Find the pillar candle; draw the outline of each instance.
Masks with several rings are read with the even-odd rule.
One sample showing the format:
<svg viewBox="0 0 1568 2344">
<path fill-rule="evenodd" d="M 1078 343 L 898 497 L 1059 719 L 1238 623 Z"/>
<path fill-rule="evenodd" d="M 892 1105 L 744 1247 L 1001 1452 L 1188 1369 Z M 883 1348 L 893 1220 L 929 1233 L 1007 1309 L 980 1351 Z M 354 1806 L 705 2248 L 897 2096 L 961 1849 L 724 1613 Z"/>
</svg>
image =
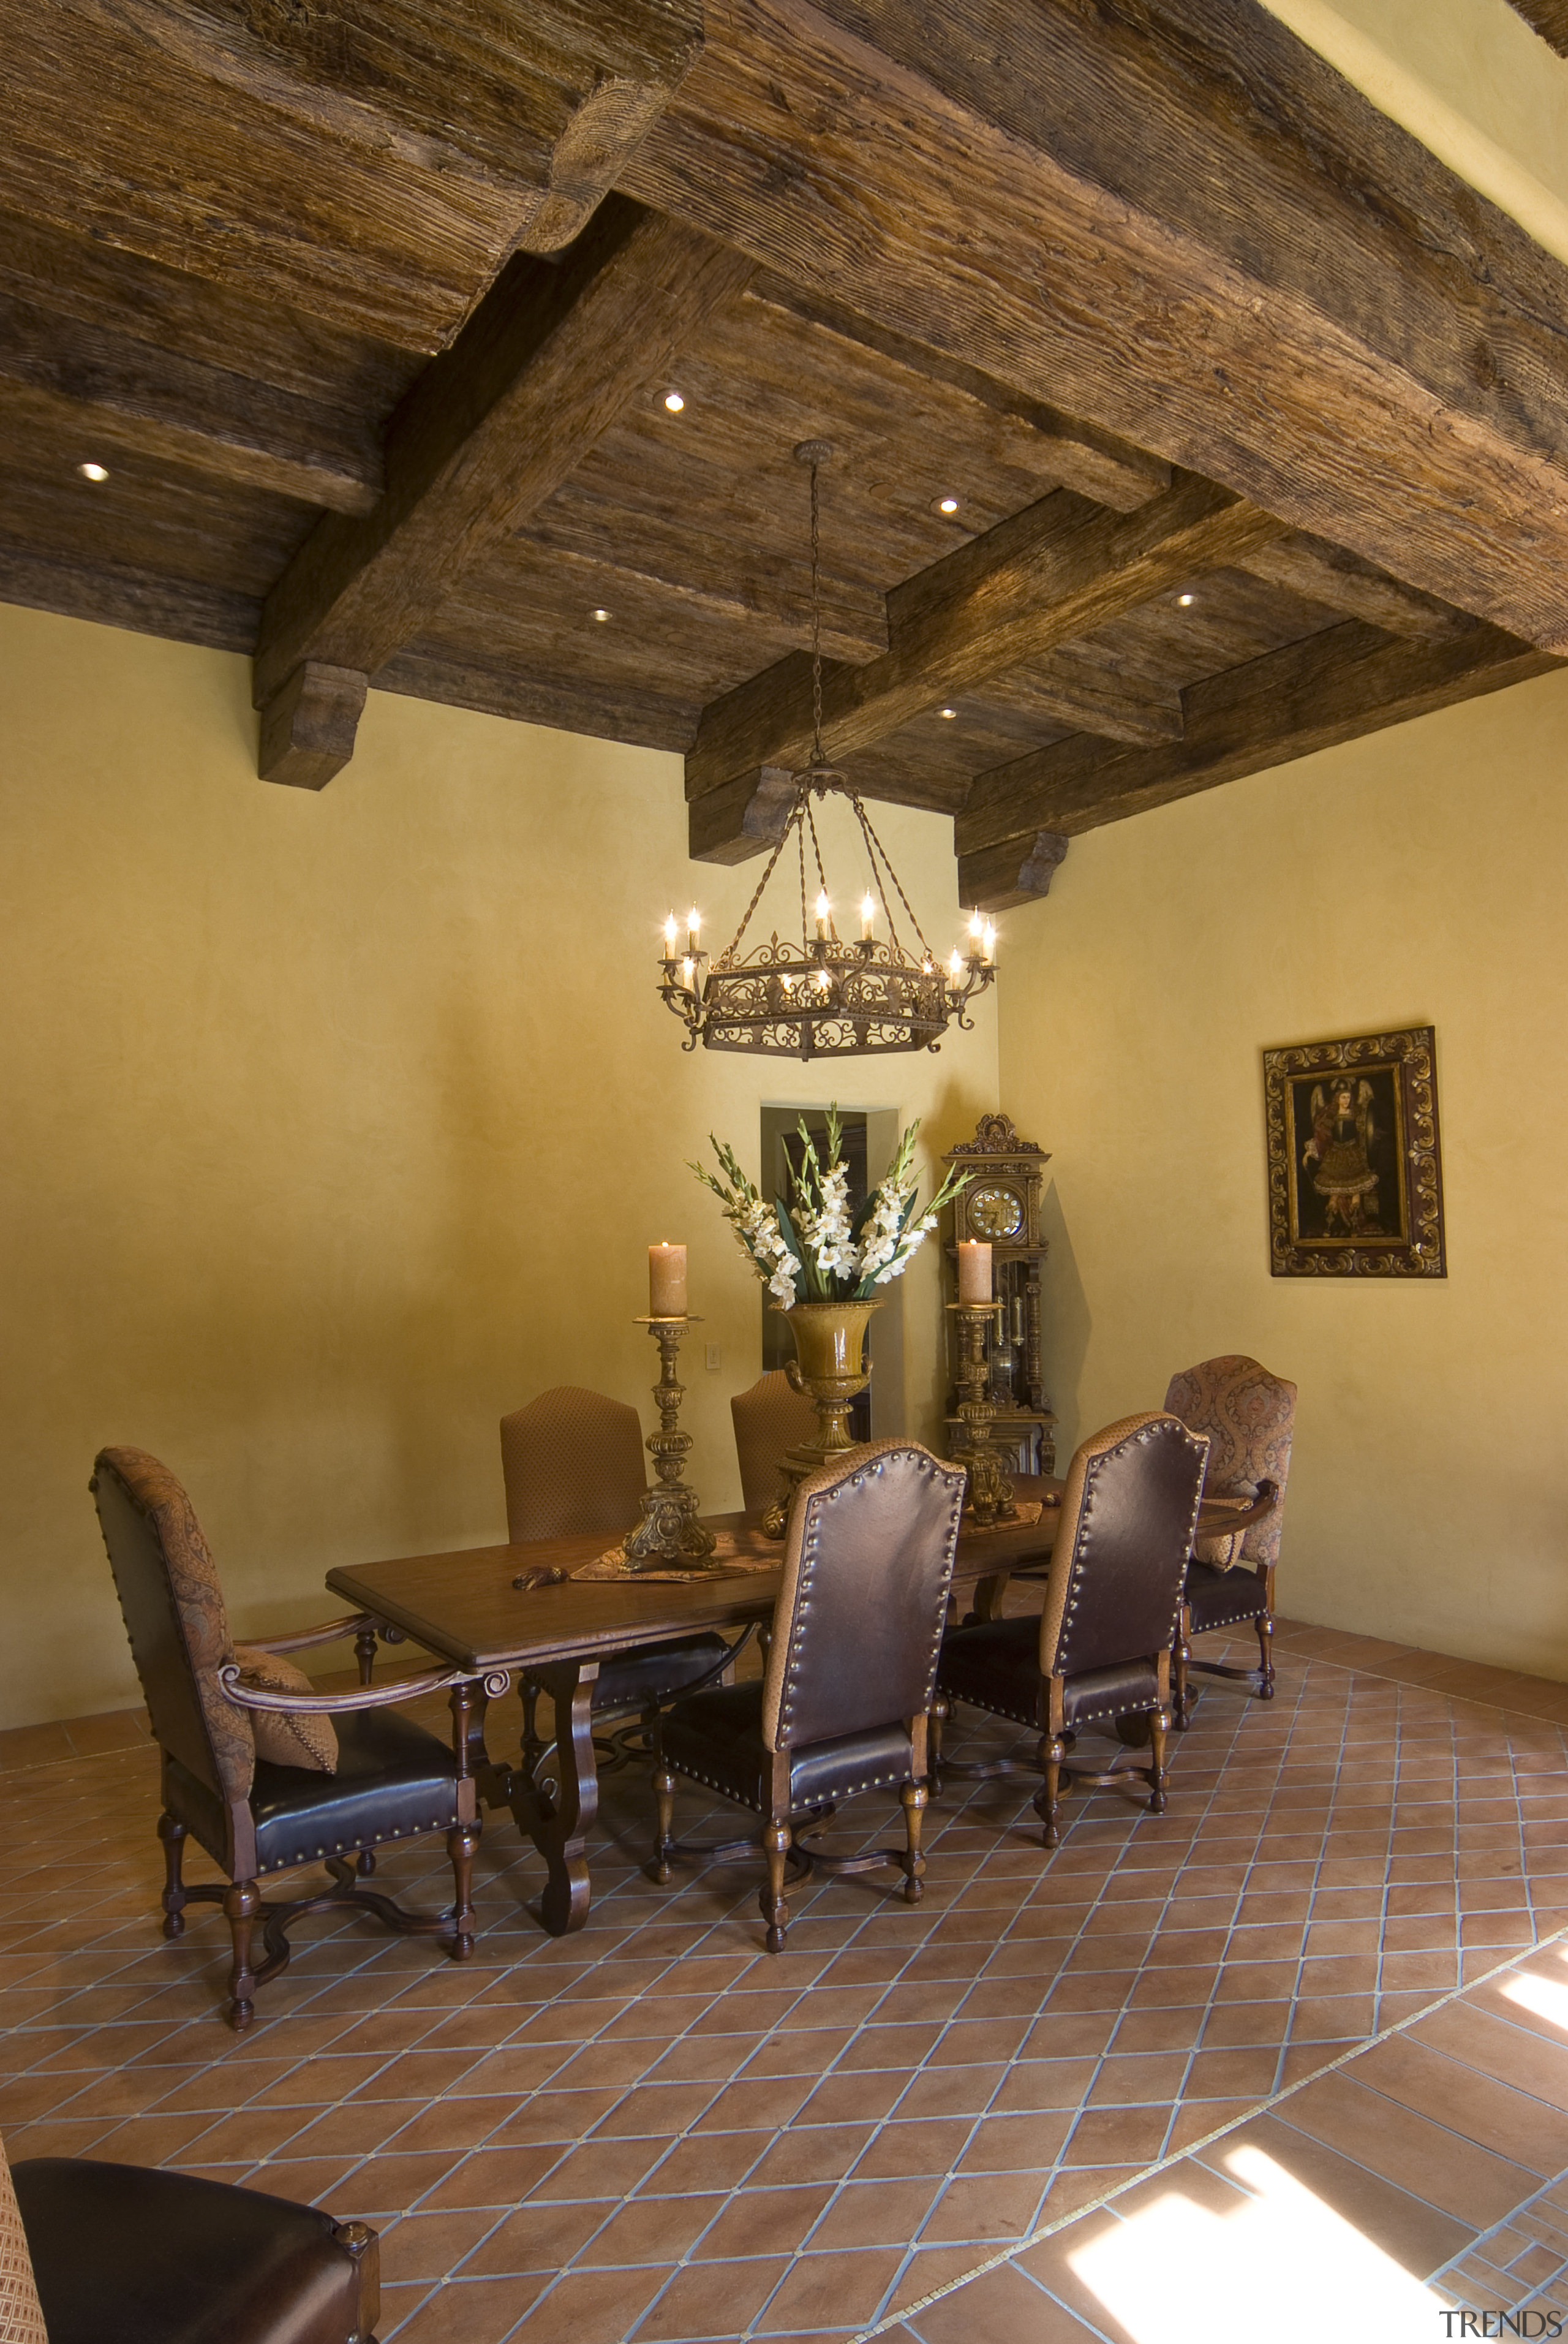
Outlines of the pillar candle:
<svg viewBox="0 0 1568 2344">
<path fill-rule="evenodd" d="M 672 1318 L 687 1316 L 687 1247 L 662 1243 L 648 1248 L 649 1283 L 649 1317 L 656 1318 Z"/>
<path fill-rule="evenodd" d="M 992 1248 L 989 1242 L 967 1241 L 959 1244 L 959 1298 L 961 1304 L 989 1307 L 992 1301 Z"/>
</svg>

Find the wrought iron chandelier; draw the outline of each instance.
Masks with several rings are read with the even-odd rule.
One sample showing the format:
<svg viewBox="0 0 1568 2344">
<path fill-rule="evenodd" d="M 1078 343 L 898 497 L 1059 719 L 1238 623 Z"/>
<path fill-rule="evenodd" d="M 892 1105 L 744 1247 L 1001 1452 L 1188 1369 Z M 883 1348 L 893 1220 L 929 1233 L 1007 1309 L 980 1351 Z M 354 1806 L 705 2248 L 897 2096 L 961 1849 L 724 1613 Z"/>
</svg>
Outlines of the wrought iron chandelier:
<svg viewBox="0 0 1568 2344">
<path fill-rule="evenodd" d="M 732 941 L 714 958 L 701 949 L 699 914 L 690 912 L 683 950 L 673 912 L 666 922 L 660 995 L 688 1029 L 683 1047 L 796 1056 L 805 1059 L 938 1049 L 950 1023 L 970 1031 L 967 1005 L 995 978 L 995 929 L 977 910 L 970 921 L 966 948 L 940 967 L 855 786 L 828 763 L 822 742 L 819 471 L 832 454 L 831 443 L 810 440 L 793 451 L 810 472 L 812 743 L 809 762 L 795 777 L 795 797 L 784 828 Z M 847 800 L 867 856 L 868 885 L 859 908 L 860 936 L 845 940 L 838 933 L 813 806 L 832 793 Z M 799 870 L 800 943 L 781 942 L 776 929 L 768 944 L 742 949 L 753 915 L 792 841 Z M 910 924 L 918 952 L 900 938 L 891 905 L 895 896 Z M 808 933 L 808 841 L 818 888 Z M 886 922 L 886 937 L 876 935 L 879 911 Z"/>
</svg>

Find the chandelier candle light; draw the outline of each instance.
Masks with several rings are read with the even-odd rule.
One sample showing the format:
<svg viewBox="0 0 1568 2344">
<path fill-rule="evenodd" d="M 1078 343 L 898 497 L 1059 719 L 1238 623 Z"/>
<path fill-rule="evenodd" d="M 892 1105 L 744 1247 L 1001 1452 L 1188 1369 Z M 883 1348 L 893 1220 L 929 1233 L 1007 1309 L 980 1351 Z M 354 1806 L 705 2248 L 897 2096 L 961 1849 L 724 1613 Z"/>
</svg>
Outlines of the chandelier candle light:
<svg viewBox="0 0 1568 2344">
<path fill-rule="evenodd" d="M 819 470 L 833 451 L 828 442 L 810 440 L 795 449 L 796 459 L 810 467 L 812 740 L 809 764 L 794 775 L 795 802 L 735 936 L 716 958 L 701 948 L 699 912 L 689 912 L 683 945 L 673 910 L 665 923 L 660 995 L 688 1029 L 684 1046 L 800 1056 L 874 1055 L 938 1048 L 950 1021 L 969 1031 L 968 1001 L 994 980 L 996 931 L 977 908 L 970 922 L 966 953 L 956 948 L 941 969 L 853 783 L 829 763 L 822 738 Z M 868 884 L 859 905 L 859 938 L 843 939 L 838 934 L 813 804 L 833 793 L 847 800 L 865 853 Z M 742 951 L 750 921 L 792 839 L 799 873 L 800 943 L 781 942 L 775 928 L 769 943 Z M 895 924 L 894 896 L 909 921 L 913 941 L 907 945 Z M 808 841 L 818 888 L 809 919 Z M 879 916 L 886 923 L 886 938 L 877 935 Z"/>
<path fill-rule="evenodd" d="M 884 1179 L 851 1217 L 838 1109 L 828 1108 L 825 1161 L 803 1117 L 799 1126 L 801 1164 L 789 1174 L 789 1197 L 768 1203 L 742 1171 L 732 1147 L 709 1136 L 724 1180 L 697 1163 L 690 1167 L 716 1195 L 741 1248 L 793 1333 L 798 1358 L 786 1368 L 792 1387 L 814 1399 L 819 1420 L 817 1439 L 790 1450 L 779 1464 L 789 1492 L 823 1464 L 855 1446 L 846 1424 L 849 1404 L 869 1379 L 863 1354 L 867 1325 L 879 1300 L 875 1289 L 904 1273 L 943 1208 L 973 1177 L 967 1171 L 949 1174 L 924 1213 L 920 1213 L 914 1157 L 919 1121 L 904 1131 Z M 783 1536 L 789 1498 L 783 1495 L 763 1513 L 761 1526 L 769 1536 Z"/>
</svg>

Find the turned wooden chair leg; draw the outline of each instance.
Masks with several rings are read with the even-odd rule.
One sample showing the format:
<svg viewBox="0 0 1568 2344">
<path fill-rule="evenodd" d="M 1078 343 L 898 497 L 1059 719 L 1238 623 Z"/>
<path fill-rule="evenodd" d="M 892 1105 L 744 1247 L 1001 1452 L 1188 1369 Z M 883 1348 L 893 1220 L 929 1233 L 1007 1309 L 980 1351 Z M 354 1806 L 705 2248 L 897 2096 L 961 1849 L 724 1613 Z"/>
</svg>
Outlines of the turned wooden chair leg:
<svg viewBox="0 0 1568 2344">
<path fill-rule="evenodd" d="M 910 1904 L 919 1904 L 923 1894 L 923 1881 L 926 1866 L 921 1844 L 923 1816 L 929 1795 L 925 1783 L 911 1781 L 901 1785 L 900 1794 L 904 1812 L 908 1848 L 901 1862 L 904 1876 L 903 1900 Z"/>
<path fill-rule="evenodd" d="M 1166 1811 L 1166 1739 L 1171 1722 L 1168 1713 L 1161 1709 L 1150 1713 L 1151 1750 L 1151 1764 L 1148 1773 L 1151 1788 L 1149 1807 L 1151 1814 L 1161 1814 Z"/>
<path fill-rule="evenodd" d="M 373 1626 L 367 1626 L 357 1632 L 354 1642 L 361 1687 L 372 1684 L 377 1644 L 377 1632 Z"/>
<path fill-rule="evenodd" d="M 774 1955 L 784 1950 L 789 1913 L 784 1893 L 788 1856 L 791 1843 L 791 1831 L 788 1820 L 770 1820 L 762 1834 L 768 1866 L 768 1880 L 758 1899 L 767 1928 L 767 1950 Z"/>
<path fill-rule="evenodd" d="M 447 1851 L 452 1865 L 455 1886 L 453 1935 L 447 1947 L 452 1958 L 460 1962 L 472 1957 L 475 1941 L 475 1915 L 472 1900 L 472 1867 L 481 1837 L 481 1823 L 477 1817 L 471 1821 L 460 1822 L 447 1835 Z"/>
<path fill-rule="evenodd" d="M 1259 1617 L 1256 1625 L 1261 1654 L 1261 1681 L 1259 1697 L 1270 1701 L 1274 1697 L 1275 1673 L 1271 1657 L 1273 1632 L 1272 1615 L 1266 1612 Z"/>
<path fill-rule="evenodd" d="M 1178 1731 L 1186 1732 L 1191 1723 L 1188 1670 L 1191 1660 L 1191 1612 L 1184 1602 L 1181 1608 L 1179 1627 L 1171 1661 L 1173 1684 L 1172 1714 L 1174 1724 Z"/>
<path fill-rule="evenodd" d="M 676 1777 L 661 1757 L 658 1763 L 654 1777 L 656 1809 L 656 1834 L 652 1868 L 653 1877 L 658 1884 L 668 1884 L 671 1875 L 670 1859 L 674 1842 L 674 1808 Z"/>
<path fill-rule="evenodd" d="M 184 1933 L 183 1909 L 187 1900 L 182 1876 L 183 1851 L 187 1834 L 186 1828 L 166 1812 L 159 1816 L 157 1830 L 164 1845 L 166 1867 L 166 1884 L 162 1898 L 164 1915 L 163 1934 L 167 1940 L 178 1939 Z"/>
<path fill-rule="evenodd" d="M 234 1881 L 224 1894 L 223 1908 L 230 1927 L 232 1942 L 232 1964 L 229 1980 L 228 2022 L 236 2032 L 245 2031 L 254 2017 L 255 1973 L 252 1965 L 252 1940 L 262 1901 L 255 1880 Z"/>
<path fill-rule="evenodd" d="M 1059 1845 L 1058 1814 L 1060 1792 L 1062 1764 L 1067 1753 L 1067 1746 L 1061 1735 L 1050 1734 L 1042 1738 L 1040 1747 L 1039 1763 L 1044 1780 L 1041 1790 L 1036 1793 L 1032 1803 L 1044 1826 L 1044 1845 L 1052 1851 Z"/>
<path fill-rule="evenodd" d="M 927 1755 L 927 1779 L 931 1795 L 940 1794 L 941 1788 L 940 1768 L 944 1723 L 950 1715 L 950 1703 L 940 1694 L 933 1702 L 928 1714 Z"/>
</svg>

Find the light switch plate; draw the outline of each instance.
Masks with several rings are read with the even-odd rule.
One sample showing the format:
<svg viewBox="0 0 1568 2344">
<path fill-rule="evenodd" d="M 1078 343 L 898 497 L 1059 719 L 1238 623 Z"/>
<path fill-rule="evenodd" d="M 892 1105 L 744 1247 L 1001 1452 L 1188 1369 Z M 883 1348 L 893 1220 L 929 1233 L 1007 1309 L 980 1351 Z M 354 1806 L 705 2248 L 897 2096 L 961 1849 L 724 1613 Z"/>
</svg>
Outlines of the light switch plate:
<svg viewBox="0 0 1568 2344">
<path fill-rule="evenodd" d="M 722 1351 L 720 1344 L 710 1343 L 706 1346 L 705 1364 L 708 1371 L 717 1371 L 720 1369 L 722 1362 Z"/>
</svg>

